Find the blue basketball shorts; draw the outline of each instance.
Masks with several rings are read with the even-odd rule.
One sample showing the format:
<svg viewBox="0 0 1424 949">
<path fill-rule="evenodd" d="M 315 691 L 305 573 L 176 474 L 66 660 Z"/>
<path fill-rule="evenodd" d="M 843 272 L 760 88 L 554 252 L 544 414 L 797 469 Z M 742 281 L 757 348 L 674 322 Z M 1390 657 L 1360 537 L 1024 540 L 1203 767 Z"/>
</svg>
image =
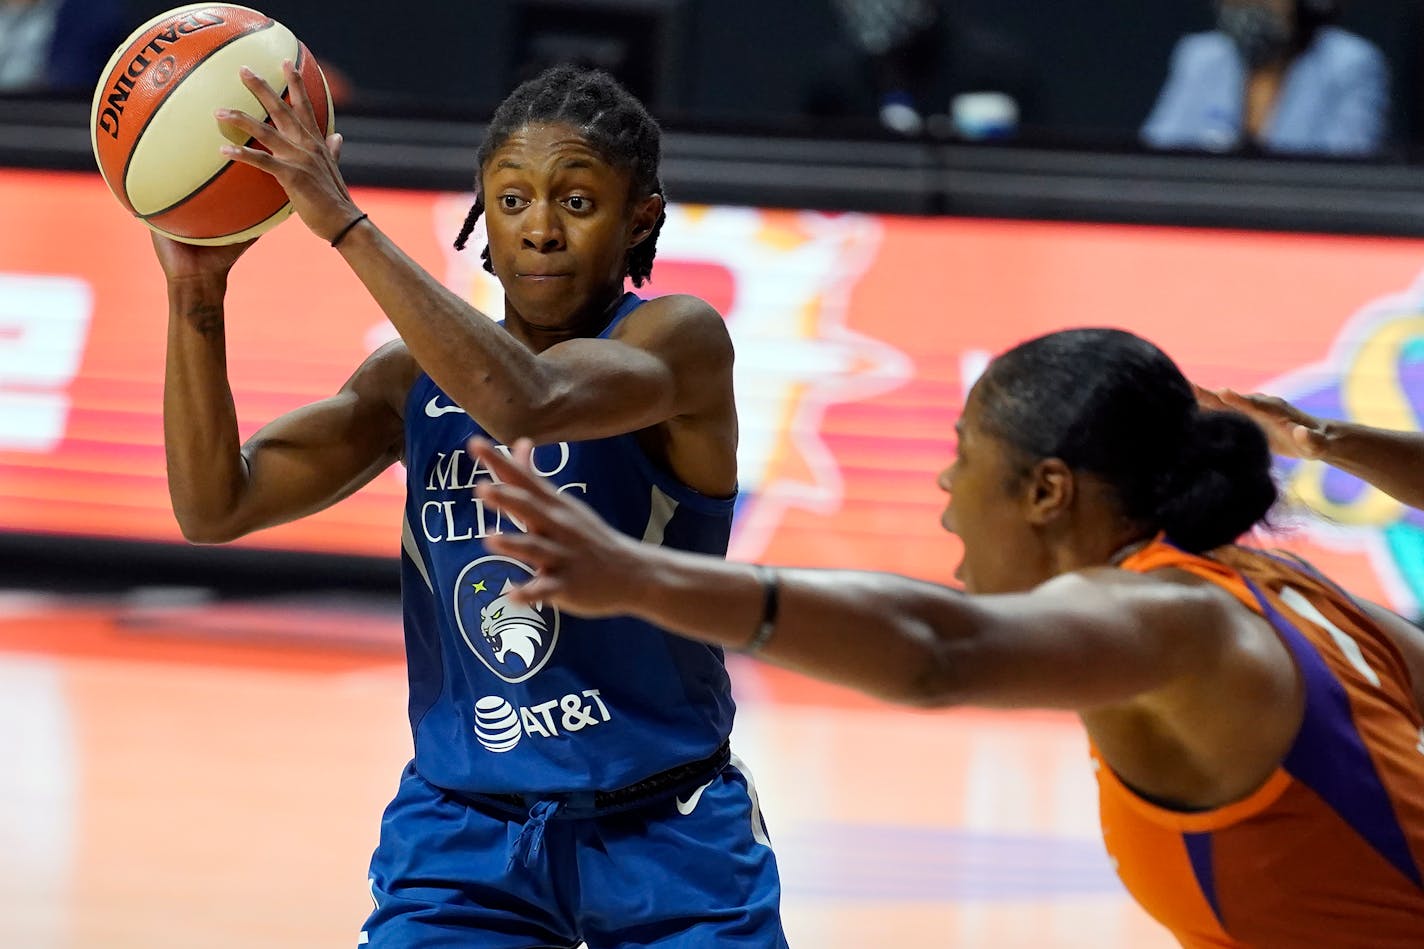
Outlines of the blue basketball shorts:
<svg viewBox="0 0 1424 949">
<path fill-rule="evenodd" d="M 589 949 L 783 949 L 787 945 L 780 923 L 780 881 L 754 789 L 736 757 L 701 789 L 660 797 L 628 811 L 592 816 L 565 816 L 540 803 L 530 814 L 446 794 L 406 767 L 395 798 L 386 810 L 368 878 L 375 907 L 358 941 L 371 949 L 568 949 L 585 942 Z"/>
</svg>

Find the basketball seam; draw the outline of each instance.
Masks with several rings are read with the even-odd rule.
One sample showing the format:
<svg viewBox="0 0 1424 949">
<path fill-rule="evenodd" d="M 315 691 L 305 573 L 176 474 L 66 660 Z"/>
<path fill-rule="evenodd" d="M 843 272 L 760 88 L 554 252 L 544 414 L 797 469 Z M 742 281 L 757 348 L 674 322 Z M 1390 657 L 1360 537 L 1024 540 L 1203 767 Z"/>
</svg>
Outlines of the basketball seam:
<svg viewBox="0 0 1424 949">
<path fill-rule="evenodd" d="M 177 88 L 190 77 L 196 73 L 201 64 L 227 46 L 238 40 L 275 26 L 277 22 L 269 17 L 266 23 L 255 26 L 234 35 L 209 51 L 190 65 L 187 71 L 173 83 L 151 110 L 133 140 L 133 145 L 129 148 L 120 177 L 120 181 L 126 195 L 128 191 L 128 176 L 131 163 L 148 128 Z M 146 219 L 149 215 L 138 215 L 141 219 Z"/>
<path fill-rule="evenodd" d="M 219 242 L 224 238 L 243 233 L 257 228 L 283 213 L 288 207 L 291 202 L 287 202 L 271 214 L 261 220 L 245 226 L 239 229 L 222 234 L 206 236 L 201 239 L 206 243 Z M 152 224 L 151 226 L 161 231 L 165 235 L 181 241 L 184 237 L 157 224 Z"/>
<path fill-rule="evenodd" d="M 136 215 L 143 220 L 149 220 L 178 208 L 199 195 L 210 185 L 233 167 L 236 162 L 228 159 L 212 176 L 175 203 L 163 209 L 146 214 Z M 218 239 L 247 231 L 255 224 L 222 234 L 209 236 L 204 239 Z M 299 78 L 303 60 L 303 46 L 299 43 L 295 65 Z M 284 86 L 278 95 L 285 100 L 290 91 L 290 86 Z M 263 219 L 264 222 L 282 211 L 279 207 L 273 214 Z M 249 146 L 257 139 L 250 137 L 245 145 Z"/>
<path fill-rule="evenodd" d="M 234 161 L 228 160 L 209 178 L 196 187 L 186 195 L 171 205 L 153 212 L 142 214 L 135 214 L 139 219 L 147 221 L 176 210 L 191 200 L 199 196 L 211 185 L 234 166 Z M 249 139 L 249 144 L 255 140 Z"/>
</svg>

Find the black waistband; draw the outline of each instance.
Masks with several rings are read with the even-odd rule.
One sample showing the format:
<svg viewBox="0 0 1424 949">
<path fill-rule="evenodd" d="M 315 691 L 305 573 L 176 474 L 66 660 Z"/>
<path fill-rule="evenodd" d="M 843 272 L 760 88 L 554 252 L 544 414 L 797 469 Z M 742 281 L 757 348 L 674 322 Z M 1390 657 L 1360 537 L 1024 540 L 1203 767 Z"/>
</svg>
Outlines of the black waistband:
<svg viewBox="0 0 1424 949">
<path fill-rule="evenodd" d="M 723 770 L 730 760 L 730 741 L 724 741 L 720 747 L 706 758 L 674 767 L 622 788 L 610 791 L 539 794 L 448 792 L 454 798 L 499 804 L 522 813 L 543 801 L 554 801 L 567 805 L 561 810 L 565 817 L 576 817 L 626 810 L 679 791 L 706 783 Z"/>
</svg>

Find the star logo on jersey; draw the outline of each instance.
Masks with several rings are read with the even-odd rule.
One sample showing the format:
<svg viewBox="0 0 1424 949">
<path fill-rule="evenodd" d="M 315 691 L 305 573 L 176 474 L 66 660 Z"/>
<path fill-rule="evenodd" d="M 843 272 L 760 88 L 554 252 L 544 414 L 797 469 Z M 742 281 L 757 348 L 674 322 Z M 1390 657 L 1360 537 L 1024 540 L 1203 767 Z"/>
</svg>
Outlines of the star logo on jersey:
<svg viewBox="0 0 1424 949">
<path fill-rule="evenodd" d="M 557 642 L 561 616 L 556 607 L 544 603 L 525 604 L 514 601 L 510 594 L 533 576 L 530 568 L 512 559 L 496 556 L 488 556 L 469 563 L 461 572 L 455 584 L 454 611 L 461 635 L 469 648 L 491 672 L 508 683 L 519 683 L 531 678 L 547 663 Z"/>
<path fill-rule="evenodd" d="M 1409 290 L 1371 301 L 1343 325 L 1325 358 L 1262 385 L 1261 390 L 1275 393 L 1317 417 L 1354 421 L 1389 429 L 1418 430 L 1424 415 L 1424 278 L 1423 274 Z M 1408 507 L 1353 476 L 1319 462 L 1277 458 L 1279 480 L 1286 491 L 1319 516 L 1304 521 L 1302 528 L 1325 546 L 1365 551 L 1399 608 L 1410 612 L 1424 602 L 1424 513 Z"/>
</svg>

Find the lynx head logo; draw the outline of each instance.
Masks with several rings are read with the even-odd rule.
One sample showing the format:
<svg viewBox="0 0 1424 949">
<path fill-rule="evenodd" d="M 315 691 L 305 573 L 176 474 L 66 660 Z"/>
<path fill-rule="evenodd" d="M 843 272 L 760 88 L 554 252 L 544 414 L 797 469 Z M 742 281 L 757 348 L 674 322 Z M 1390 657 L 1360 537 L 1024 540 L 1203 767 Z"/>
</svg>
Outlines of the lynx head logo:
<svg viewBox="0 0 1424 949">
<path fill-rule="evenodd" d="M 513 602 L 509 596 L 515 585 L 507 578 L 498 596 L 480 609 L 480 629 L 486 643 L 494 652 L 496 661 L 503 663 L 511 652 L 520 658 L 526 667 L 531 667 L 547 633 L 547 624 L 539 611 L 543 604 L 531 605 Z"/>
<path fill-rule="evenodd" d="M 461 634 L 468 646 L 487 668 L 506 682 L 517 683 L 530 678 L 546 664 L 557 642 L 560 622 L 558 610 L 550 604 L 521 604 L 510 599 L 512 591 L 532 576 L 532 571 L 521 563 L 504 557 L 488 556 L 468 564 L 461 572 L 455 584 L 454 611 Z"/>
</svg>

